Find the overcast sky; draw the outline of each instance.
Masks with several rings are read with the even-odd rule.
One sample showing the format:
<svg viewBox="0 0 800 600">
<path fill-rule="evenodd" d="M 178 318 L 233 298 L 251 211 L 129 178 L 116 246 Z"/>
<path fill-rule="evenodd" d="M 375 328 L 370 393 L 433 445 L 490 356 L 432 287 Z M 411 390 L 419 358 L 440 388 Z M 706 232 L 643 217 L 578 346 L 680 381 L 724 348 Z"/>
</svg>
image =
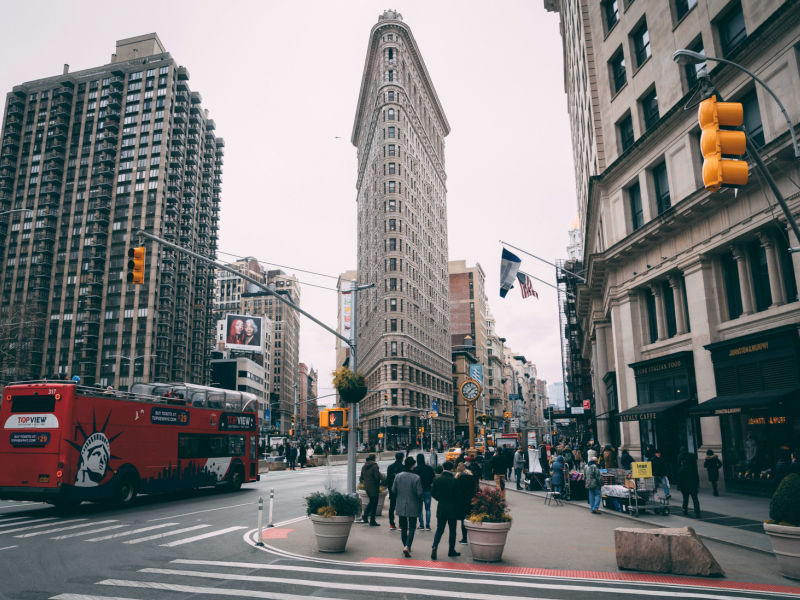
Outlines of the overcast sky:
<svg viewBox="0 0 800 600">
<path fill-rule="evenodd" d="M 486 0 L 480 1 L 270 0 L 239 2 L 140 1 L 133 3 L 83 0 L 4 2 L 0 6 L 0 20 L 4 25 L 0 43 L 0 90 L 5 93 L 18 83 L 60 74 L 64 62 L 74 71 L 109 63 L 117 40 L 155 31 L 175 60 L 189 69 L 191 90 L 199 92 L 226 143 L 221 205 L 220 252 L 254 256 L 298 275 L 303 285 L 301 306 L 333 327 L 336 321 L 335 275 L 356 267 L 356 151 L 350 140 L 370 30 L 385 9 L 397 9 L 412 31 L 451 127 L 446 146 L 449 259 L 481 264 L 485 272 L 487 293 L 498 331 L 510 348 L 534 362 L 547 383 L 562 380 L 556 291 L 536 283 L 539 299 L 522 299 L 517 288 L 504 299 L 499 298 L 500 239 L 549 259 L 566 256 L 567 230 L 576 213 L 575 188 L 557 14 L 545 12 L 542 0 Z M 320 371 L 319 395 L 330 392 L 334 357 L 334 337 L 301 316 L 300 360 Z M 523 270 L 554 283 L 554 269 L 521 254 Z M 301 272 L 298 268 L 334 277 L 330 278 Z"/>
</svg>

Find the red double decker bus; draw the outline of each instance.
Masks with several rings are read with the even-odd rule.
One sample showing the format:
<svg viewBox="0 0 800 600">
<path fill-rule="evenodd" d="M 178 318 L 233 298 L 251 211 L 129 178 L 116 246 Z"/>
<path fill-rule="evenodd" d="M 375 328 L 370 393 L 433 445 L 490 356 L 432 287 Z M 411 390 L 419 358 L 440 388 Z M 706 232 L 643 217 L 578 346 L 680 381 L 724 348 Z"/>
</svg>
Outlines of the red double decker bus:
<svg viewBox="0 0 800 600">
<path fill-rule="evenodd" d="M 212 486 L 224 486 L 237 491 L 243 483 L 259 479 L 257 450 L 258 436 L 257 400 L 254 394 L 187 384 L 136 384 L 130 393 L 84 387 L 73 382 L 43 382 L 11 384 L 5 387 L 0 406 L 0 499 L 43 501 L 66 507 L 85 501 L 115 500 L 122 504 L 129 504 L 138 493 L 150 494 Z"/>
</svg>

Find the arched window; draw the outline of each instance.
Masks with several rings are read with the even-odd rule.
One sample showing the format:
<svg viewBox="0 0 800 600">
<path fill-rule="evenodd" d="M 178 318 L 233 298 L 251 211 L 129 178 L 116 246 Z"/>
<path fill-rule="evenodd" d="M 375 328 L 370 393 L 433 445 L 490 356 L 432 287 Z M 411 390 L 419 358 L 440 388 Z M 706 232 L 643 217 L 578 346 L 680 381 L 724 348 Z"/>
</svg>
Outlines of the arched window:
<svg viewBox="0 0 800 600">
<path fill-rule="evenodd" d="M 395 119 L 395 111 L 393 108 L 389 108 L 388 111 L 388 120 L 390 120 L 390 121 Z"/>
</svg>

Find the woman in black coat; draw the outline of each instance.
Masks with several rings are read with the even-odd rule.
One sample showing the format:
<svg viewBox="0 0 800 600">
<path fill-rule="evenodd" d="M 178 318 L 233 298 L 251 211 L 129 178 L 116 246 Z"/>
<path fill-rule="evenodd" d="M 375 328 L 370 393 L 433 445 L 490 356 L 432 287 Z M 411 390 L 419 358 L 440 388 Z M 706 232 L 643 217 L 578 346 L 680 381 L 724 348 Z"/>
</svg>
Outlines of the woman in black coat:
<svg viewBox="0 0 800 600">
<path fill-rule="evenodd" d="M 460 544 L 467 544 L 467 532 L 464 521 L 470 513 L 472 500 L 477 493 L 479 486 L 478 480 L 468 468 L 463 464 L 459 464 L 456 469 L 456 480 L 462 504 L 458 519 L 461 521 L 461 537 Z"/>
<path fill-rule="evenodd" d="M 688 514 L 688 501 L 691 496 L 693 504 L 696 519 L 700 518 L 701 514 L 698 497 L 699 480 L 699 476 L 697 468 L 697 461 L 695 455 L 684 451 L 680 456 L 680 464 L 678 474 L 678 481 L 682 494 L 683 499 L 682 508 L 683 514 Z"/>
</svg>

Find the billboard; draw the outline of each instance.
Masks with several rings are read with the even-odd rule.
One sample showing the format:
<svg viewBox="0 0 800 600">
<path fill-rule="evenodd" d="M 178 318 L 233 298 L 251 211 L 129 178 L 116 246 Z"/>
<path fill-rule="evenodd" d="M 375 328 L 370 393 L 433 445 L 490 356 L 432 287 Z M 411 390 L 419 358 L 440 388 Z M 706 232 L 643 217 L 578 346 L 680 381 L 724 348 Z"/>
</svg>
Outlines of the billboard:
<svg viewBox="0 0 800 600">
<path fill-rule="evenodd" d="M 233 314 L 226 314 L 226 328 L 225 349 L 258 353 L 263 353 L 264 341 L 264 322 L 263 317 L 256 317 L 247 315 Z"/>
</svg>

